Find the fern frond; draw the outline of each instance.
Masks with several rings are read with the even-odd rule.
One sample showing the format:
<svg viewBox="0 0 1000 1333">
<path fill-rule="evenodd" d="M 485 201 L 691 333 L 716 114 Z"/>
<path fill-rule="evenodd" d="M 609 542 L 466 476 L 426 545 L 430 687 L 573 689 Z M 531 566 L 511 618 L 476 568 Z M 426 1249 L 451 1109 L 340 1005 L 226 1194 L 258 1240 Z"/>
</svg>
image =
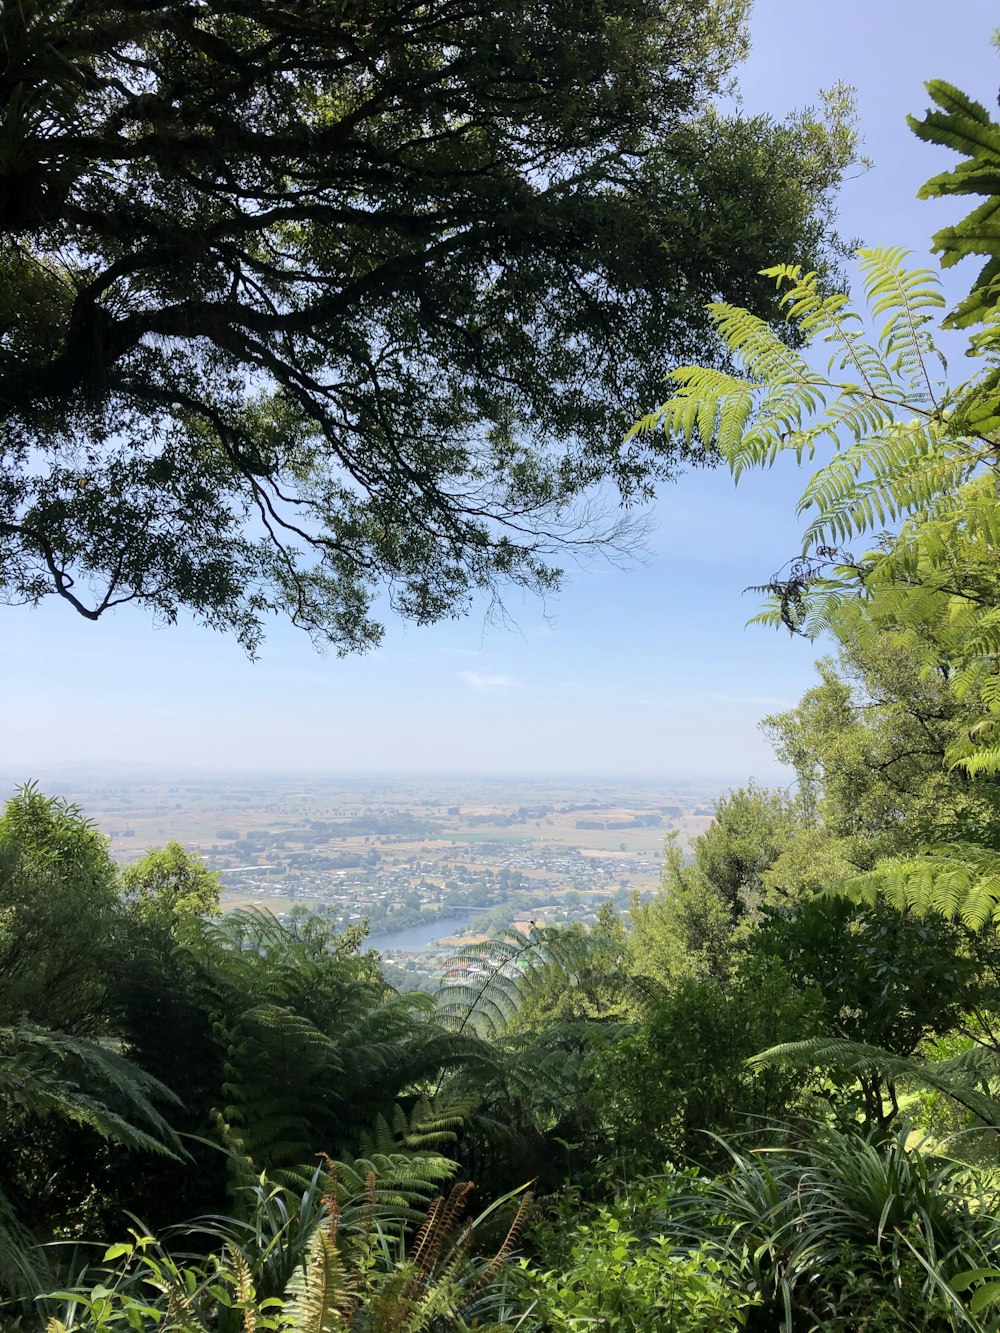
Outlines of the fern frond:
<svg viewBox="0 0 1000 1333">
<path fill-rule="evenodd" d="M 833 886 L 829 892 L 868 902 L 882 898 L 901 911 L 911 911 L 919 915 L 936 914 L 976 930 L 1000 919 L 1000 854 L 976 844 L 956 843 L 929 848 L 924 855 L 884 861 L 871 871 L 851 877 Z"/>
<path fill-rule="evenodd" d="M 462 948 L 449 960 L 438 999 L 438 1012 L 442 1020 L 461 1033 L 467 1029 L 494 1038 L 504 1032 L 522 1005 L 545 990 L 556 978 L 564 987 L 575 987 L 582 975 L 589 975 L 600 962 L 604 945 L 597 934 L 565 928 L 532 926 L 526 934 L 511 928 L 492 938 Z"/>
<path fill-rule="evenodd" d="M 359 1150 L 364 1157 L 376 1152 L 383 1154 L 407 1152 L 424 1153 L 437 1153 L 455 1145 L 471 1103 L 448 1103 L 438 1106 L 438 1099 L 420 1095 L 408 1111 L 398 1103 L 392 1109 L 392 1123 L 380 1112 L 370 1131 L 364 1131 L 360 1137 Z"/>
<path fill-rule="evenodd" d="M 346 1233 L 362 1224 L 366 1210 L 371 1206 L 375 1220 L 387 1234 L 398 1234 L 403 1228 L 421 1220 L 430 1200 L 457 1174 L 457 1162 L 435 1154 L 391 1154 L 373 1153 L 369 1156 L 344 1160 L 337 1163 L 337 1196 L 340 1209 L 340 1226 Z M 369 1194 L 368 1175 L 374 1176 L 374 1193 Z"/>
<path fill-rule="evenodd" d="M 985 261 L 967 296 L 946 316 L 944 327 L 959 328 L 983 326 L 972 340 L 971 353 L 996 352 L 1000 303 L 1000 124 L 993 120 L 986 108 L 943 80 L 926 85 L 938 109 L 929 111 L 923 120 L 908 118 L 910 126 L 921 139 L 953 149 L 965 158 L 955 167 L 928 180 L 918 194 L 924 198 L 975 195 L 984 196 L 984 201 L 960 222 L 936 232 L 933 246 L 943 267 L 950 267 L 970 256 L 981 256 Z M 1000 426 L 1000 373 L 996 369 L 964 387 L 954 398 L 954 419 L 960 428 L 986 439 L 994 439 Z"/>
<path fill-rule="evenodd" d="M 878 333 L 879 345 L 895 376 L 906 379 L 913 386 L 915 402 L 934 404 L 937 398 L 931 379 L 930 359 L 935 356 L 934 342 L 926 327 L 945 303 L 937 274 L 925 269 L 906 270 L 903 263 L 909 252 L 901 248 L 887 249 L 867 249 L 859 252 L 860 265 L 864 276 L 866 296 L 872 316 L 877 319 L 888 316 Z"/>
<path fill-rule="evenodd" d="M 1000 747 L 991 747 L 977 750 L 959 761 L 962 768 L 967 772 L 970 777 L 985 776 L 995 776 L 1000 774 Z"/>
<path fill-rule="evenodd" d="M 347 1314 L 353 1303 L 353 1291 L 343 1259 L 336 1245 L 320 1227 L 313 1235 L 304 1268 L 294 1274 L 288 1287 L 285 1311 L 289 1329 L 296 1333 L 344 1333 Z"/>
<path fill-rule="evenodd" d="M 59 1033 L 26 1023 L 0 1028 L 0 1097 L 40 1117 L 54 1113 L 93 1129 L 104 1138 L 130 1148 L 139 1148 L 183 1160 L 188 1155 L 152 1099 L 179 1106 L 176 1095 L 106 1042 Z"/>
<path fill-rule="evenodd" d="M 888 515 L 907 512 L 908 504 L 893 487 L 910 476 L 912 459 L 930 452 L 913 419 L 929 430 L 930 412 L 944 388 L 932 380 L 930 366 L 935 354 L 926 326 L 943 303 L 933 273 L 905 268 L 903 249 L 869 249 L 858 252 L 872 316 L 882 322 L 874 343 L 865 338 L 862 318 L 843 294 L 822 295 L 816 274 L 802 274 L 796 265 L 781 265 L 766 272 L 787 289 L 781 299 L 788 316 L 807 341 L 824 341 L 831 349 L 828 377 L 817 374 L 768 324 L 744 309 L 721 303 L 710 307 L 711 318 L 730 355 L 743 367 L 742 377 L 709 368 L 688 366 L 673 370 L 668 376 L 675 394 L 637 426 L 642 431 L 658 425 L 690 446 L 696 436 L 724 457 L 737 479 L 748 466 L 770 466 L 782 452 L 811 459 L 821 441 L 839 450 L 847 440 L 863 452 L 829 467 L 875 467 L 876 479 L 853 524 L 860 531 Z M 885 441 L 881 456 L 872 450 L 872 437 Z M 837 370 L 850 372 L 851 380 L 829 378 Z M 813 483 L 814 496 L 823 487 L 822 479 Z"/>
<path fill-rule="evenodd" d="M 752 1058 L 750 1064 L 770 1064 L 798 1068 L 830 1069 L 857 1076 L 878 1075 L 892 1082 L 906 1082 L 943 1093 L 957 1102 L 991 1128 L 1000 1129 L 1000 1101 L 983 1090 L 1000 1074 L 1000 1064 L 995 1053 L 981 1048 L 975 1048 L 949 1060 L 931 1061 L 897 1055 L 881 1048 L 840 1038 L 823 1037 L 778 1045 Z"/>
</svg>

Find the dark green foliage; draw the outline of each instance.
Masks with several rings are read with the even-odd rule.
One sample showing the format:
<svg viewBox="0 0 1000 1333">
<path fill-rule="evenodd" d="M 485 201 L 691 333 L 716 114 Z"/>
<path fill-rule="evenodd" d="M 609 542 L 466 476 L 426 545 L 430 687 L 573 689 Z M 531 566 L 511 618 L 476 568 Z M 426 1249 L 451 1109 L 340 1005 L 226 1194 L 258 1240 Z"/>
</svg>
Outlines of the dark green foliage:
<svg viewBox="0 0 1000 1333">
<path fill-rule="evenodd" d="M 882 904 L 866 908 L 839 898 L 824 897 L 799 904 L 789 916 L 773 918 L 761 933 L 759 950 L 778 959 L 796 985 L 823 998 L 818 1029 L 828 1035 L 885 1047 L 900 1055 L 910 1055 L 926 1037 L 948 1033 L 982 997 L 980 981 L 984 960 L 969 955 L 961 929 L 941 919 L 914 917 Z M 860 1077 L 866 1122 L 877 1124 L 897 1113 L 895 1086 Z M 883 1110 L 883 1095 L 889 1098 L 890 1108 Z"/>
<path fill-rule="evenodd" d="M 98 1029 L 108 983 L 108 967 L 117 926 L 115 872 L 105 839 L 77 808 L 57 798 L 46 797 L 29 784 L 7 803 L 0 820 L 0 1021 L 26 1017 L 36 1023 L 77 1032 Z"/>
<path fill-rule="evenodd" d="M 861 1087 L 866 1103 L 875 1109 L 869 1118 L 879 1125 L 885 1122 L 882 1088 L 891 1089 L 894 1101 L 896 1088 L 923 1090 L 968 1113 L 966 1121 L 936 1111 L 936 1101 L 930 1101 L 931 1116 L 922 1111 L 922 1122 L 930 1121 L 932 1131 L 961 1134 L 960 1146 L 963 1158 L 972 1159 L 983 1154 L 977 1149 L 985 1145 L 987 1160 L 994 1158 L 995 1140 L 987 1140 L 980 1134 L 974 1136 L 971 1127 L 979 1125 L 1000 1131 L 1000 1102 L 994 1094 L 1000 1063 L 995 1047 L 966 1040 L 955 1054 L 940 1055 L 937 1043 L 928 1043 L 918 1055 L 908 1056 L 855 1040 L 835 1036 L 811 1038 L 779 1045 L 754 1056 L 754 1063 L 827 1071 L 832 1075 L 846 1075 Z"/>
<path fill-rule="evenodd" d="M 439 998 L 439 1013 L 458 1033 L 478 1032 L 488 1043 L 482 1052 L 446 1082 L 444 1090 L 467 1106 L 467 1124 L 459 1146 L 463 1161 L 478 1180 L 500 1190 L 535 1177 L 547 1189 L 561 1184 L 604 1152 L 603 1116 L 595 1086 L 594 1056 L 628 1030 L 625 1012 L 624 935 L 621 924 L 606 905 L 594 929 L 533 927 L 524 935 L 513 929 L 460 950 L 453 958 Z"/>
<path fill-rule="evenodd" d="M 383 981 L 374 955 L 360 955 L 363 930 L 338 935 L 319 917 L 282 925 L 265 913 L 246 912 L 214 925 L 197 914 L 216 902 L 216 883 L 178 847 L 152 854 L 119 876 L 100 837 L 73 808 L 28 789 L 11 801 L 0 820 L 5 900 L 0 945 L 6 949 L 7 969 L 0 976 L 0 1015 L 8 1015 L 0 1052 L 0 1137 L 5 1145 L 0 1187 L 24 1203 L 24 1218 L 40 1230 L 120 1227 L 123 1208 L 161 1227 L 186 1215 L 224 1207 L 228 1183 L 237 1188 L 269 1166 L 289 1180 L 308 1179 L 319 1151 L 384 1159 L 409 1153 L 442 1160 L 463 1125 L 463 1105 L 432 1094 L 445 1072 L 483 1054 L 476 1038 L 448 1032 L 436 1021 L 431 997 L 401 996 Z M 194 1160 L 185 1168 L 149 1161 L 138 1171 L 132 1159 L 102 1143 L 98 1135 L 138 1149 L 163 1146 Z M 23 1021 L 24 1017 L 63 1023 L 63 1033 Z M 166 1100 L 170 1131 L 150 1097 Z M 84 1038 L 71 1030 L 84 1026 L 95 1036 Z M 219 1139 L 239 1152 L 219 1153 Z M 189 1136 L 182 1151 L 173 1131 Z"/>
<path fill-rule="evenodd" d="M 0 818 L 0 1145 L 0 1288 L 24 1298 L 36 1293 L 50 1264 L 44 1255 L 33 1251 L 25 1229 L 55 1218 L 62 1220 L 92 1184 L 91 1164 L 105 1156 L 108 1143 L 168 1155 L 175 1171 L 184 1151 L 166 1119 L 179 1105 L 175 1094 L 132 1060 L 111 1033 L 107 1013 L 110 962 L 122 935 L 115 869 L 104 839 L 74 806 L 27 786 L 8 802 Z"/>
<path fill-rule="evenodd" d="M 300 1168 L 319 1148 L 338 1155 L 358 1149 L 362 1132 L 374 1129 L 378 1115 L 390 1115 L 403 1088 L 426 1086 L 446 1067 L 479 1050 L 471 1041 L 447 1033 L 433 1021 L 431 997 L 394 992 L 383 980 L 375 962 L 316 921 L 283 926 L 267 913 L 251 910 L 230 914 L 221 925 L 203 928 L 191 944 L 204 976 L 203 1006 L 219 1049 L 221 1076 L 216 1103 L 233 1141 L 257 1165 L 276 1171 Z"/>
<path fill-rule="evenodd" d="M 945 764 L 950 744 L 976 722 L 974 708 L 955 694 L 946 657 L 932 662 L 899 630 L 865 638 L 853 635 L 846 624 L 836 659 L 824 658 L 817 665 L 820 679 L 791 710 L 765 718 L 763 728 L 780 759 L 794 767 L 801 786 L 813 795 L 821 822 L 850 866 L 867 869 L 879 858 L 921 841 L 988 840 L 996 838 L 998 787 L 985 776 L 974 782 Z"/>
<path fill-rule="evenodd" d="M 56 1271 L 49 1257 L 32 1232 L 17 1215 L 8 1199 L 0 1194 L 0 1293 L 6 1308 L 27 1312 L 31 1318 L 37 1309 L 35 1302 L 39 1296 L 54 1289 L 58 1280 Z"/>
<path fill-rule="evenodd" d="M 978 982 L 985 960 L 971 956 L 965 947 L 966 935 L 956 925 L 938 918 L 917 918 L 881 903 L 868 907 L 828 895 L 799 904 L 788 916 L 774 916 L 762 931 L 757 949 L 778 959 L 801 987 L 813 987 L 833 1001 L 828 1011 L 830 1024 L 844 1037 L 886 1045 L 902 1053 L 911 1053 L 924 1038 L 950 1030 L 963 1012 L 977 1004 L 981 994 Z"/>
<path fill-rule="evenodd" d="M 209 923 L 182 907 L 150 911 L 148 895 L 119 905 L 120 976 L 101 1021 L 126 1035 L 131 1053 L 185 1095 L 184 1124 L 229 1143 L 229 1155 L 191 1143 L 197 1162 L 171 1180 L 150 1161 L 138 1169 L 112 1156 L 94 1159 L 81 1177 L 67 1153 L 37 1135 L 31 1145 L 69 1187 L 102 1193 L 87 1215 L 107 1229 L 112 1199 L 174 1221 L 206 1195 L 217 1211 L 183 1233 L 209 1259 L 179 1259 L 168 1229 L 160 1249 L 145 1241 L 86 1280 L 61 1315 L 66 1326 L 97 1330 L 99 1301 L 170 1328 L 241 1333 L 251 1309 L 261 1331 L 280 1308 L 297 1325 L 460 1329 L 462 1319 L 550 1331 L 616 1297 L 627 1328 L 812 1327 L 847 1328 L 860 1311 L 872 1329 L 956 1327 L 961 1300 L 948 1283 L 987 1258 L 993 1235 L 943 1166 L 855 1137 L 854 1107 L 882 1126 L 909 1071 L 883 1063 L 890 1047 L 909 1052 L 927 1035 L 963 1023 L 967 1010 L 992 1003 L 993 943 L 953 923 L 908 918 L 892 908 L 801 896 L 744 911 L 739 885 L 770 892 L 765 878 L 807 826 L 792 803 L 754 791 L 727 802 L 706 854 L 690 870 L 720 906 L 719 927 L 738 939 L 725 972 L 640 973 L 629 936 L 608 909 L 593 930 L 532 929 L 462 951 L 459 973 L 440 1001 L 399 995 L 386 985 L 358 930 L 339 937 L 322 918 L 299 917 L 287 925 L 254 910 Z M 732 1174 L 675 1189 L 663 1206 L 628 1219 L 609 1212 L 568 1235 L 554 1271 L 543 1256 L 514 1279 L 484 1238 L 478 1255 L 468 1234 L 442 1222 L 439 1248 L 425 1257 L 409 1235 L 432 1190 L 462 1162 L 494 1193 L 534 1176 L 547 1191 L 576 1184 L 592 1195 L 678 1161 L 725 1165 L 720 1131 L 753 1145 L 769 1138 L 775 1118 L 796 1124 L 797 1144 L 779 1161 L 734 1150 Z M 883 1042 L 852 1065 L 822 1054 L 838 1032 Z M 816 1137 L 802 1114 L 831 1097 L 848 1135 Z M 31 1267 L 31 1243 L 13 1229 L 10 1262 Z M 329 1149 L 342 1158 L 331 1188 L 314 1158 Z M 225 1209 L 222 1173 L 235 1193 Z"/>
<path fill-rule="evenodd" d="M 440 0 L 417 9 L 388 0 L 150 6 L 22 0 L 0 16 L 0 402 L 7 450 L 0 490 L 0 586 L 13 601 L 59 595 L 89 618 L 132 600 L 169 622 L 184 608 L 255 650 L 270 612 L 282 611 L 318 641 L 346 652 L 379 640 L 370 602 L 384 588 L 395 611 L 423 623 L 463 610 L 476 589 L 552 586 L 556 551 L 614 537 L 616 526 L 574 509 L 572 500 L 605 475 L 628 497 L 643 493 L 692 451 L 619 447 L 628 420 L 655 395 L 664 356 L 687 356 L 706 342 L 705 302 L 720 292 L 769 311 L 773 295 L 757 271 L 776 250 L 829 259 L 831 193 L 854 152 L 848 114 L 727 121 L 707 108 L 745 48 L 742 0 L 629 0 L 509 4 L 496 11 Z"/>
<path fill-rule="evenodd" d="M 919 192 L 922 198 L 985 196 L 984 201 L 959 223 L 942 229 L 934 235 L 934 250 L 940 254 L 942 267 L 950 267 L 971 256 L 986 257 L 969 293 L 947 317 L 944 325 L 958 329 L 986 325 L 973 340 L 974 351 L 987 354 L 995 364 L 997 349 L 996 313 L 1000 298 L 1000 127 L 983 106 L 947 82 L 933 80 L 926 87 L 936 105 L 922 120 L 908 116 L 909 125 L 920 138 L 956 151 L 965 159 L 956 167 L 930 178 Z M 1000 428 L 1000 370 L 993 369 L 961 396 L 956 408 L 956 424 L 970 432 L 986 437 Z"/>
<path fill-rule="evenodd" d="M 630 912 L 632 931 L 629 952 L 632 967 L 643 976 L 668 983 L 683 977 L 710 975 L 721 980 L 729 975 L 745 950 L 765 904 L 795 901 L 810 874 L 789 876 L 778 871 L 804 854 L 812 871 L 819 871 L 824 859 L 816 844 L 821 839 L 808 790 L 796 797 L 753 784 L 729 792 L 716 803 L 714 823 L 693 844 L 693 857 L 686 862 L 678 844 L 669 841 L 660 894 L 648 902 L 633 901 Z"/>
<path fill-rule="evenodd" d="M 769 1120 L 795 1112 L 808 1077 L 752 1067 L 747 1061 L 780 1031 L 790 1036 L 815 1029 L 821 1007 L 815 993 L 797 991 L 784 969 L 762 958 L 750 958 L 725 983 L 711 977 L 685 978 L 668 990 L 650 991 L 645 1016 L 634 1032 L 609 1046 L 594 1063 L 595 1087 L 608 1137 L 607 1152 L 616 1154 L 627 1178 L 659 1169 L 667 1162 L 711 1161 L 717 1150 L 709 1131 L 757 1130 Z"/>
<path fill-rule="evenodd" d="M 82 1128 L 75 1141 L 92 1153 L 100 1140 L 169 1157 L 176 1168 L 187 1155 L 154 1102 L 177 1105 L 174 1094 L 108 1045 L 23 1023 L 0 1029 L 0 1135 L 6 1147 L 0 1177 L 0 1297 L 26 1308 L 55 1282 L 55 1265 L 30 1231 L 55 1182 L 37 1178 L 43 1161 L 50 1169 L 59 1162 L 58 1147 L 74 1137 L 66 1134 L 66 1125 Z M 56 1187 L 56 1212 L 65 1212 L 64 1181 Z M 47 1136 L 57 1149 L 45 1155 L 46 1132 L 53 1121 L 55 1133 Z"/>
<path fill-rule="evenodd" d="M 120 1055 L 110 1044 L 71 1036 L 24 1024 L 0 1029 L 0 1102 L 5 1123 L 25 1115 L 43 1118 L 53 1115 L 65 1117 L 125 1146 L 165 1153 L 177 1159 L 184 1153 L 179 1142 L 154 1105 L 153 1099 L 176 1104 L 177 1099 L 169 1090 Z"/>
<path fill-rule="evenodd" d="M 663 1212 L 652 1222 L 676 1239 L 711 1243 L 748 1292 L 760 1292 L 764 1303 L 749 1319 L 749 1328 L 791 1330 L 821 1329 L 844 1333 L 862 1327 L 883 1333 L 974 1328 L 947 1287 L 947 1278 L 982 1261 L 999 1243 L 993 1195 L 970 1180 L 967 1168 L 908 1143 L 908 1128 L 889 1140 L 823 1131 L 801 1147 L 781 1143 L 752 1154 L 729 1148 L 731 1170 L 712 1181 L 680 1188 L 665 1200 Z"/>
<path fill-rule="evenodd" d="M 752 783 L 746 787 L 729 792 L 716 804 L 714 821 L 697 842 L 694 849 L 694 864 L 720 900 L 733 926 L 746 914 L 755 915 L 765 896 L 764 876 L 807 820 L 802 802 L 783 792 L 765 789 Z"/>
<path fill-rule="evenodd" d="M 117 994 L 121 1025 L 139 1059 L 184 1095 L 179 1125 L 192 1135 L 198 1171 L 163 1177 L 147 1202 L 142 1202 L 156 1171 L 148 1168 L 138 1192 L 128 1179 L 116 1179 L 115 1193 L 158 1229 L 176 1217 L 224 1207 L 228 1174 L 230 1190 L 246 1187 L 265 1169 L 283 1183 L 298 1188 L 313 1170 L 316 1154 L 447 1154 L 462 1123 L 462 1106 L 438 1105 L 430 1093 L 445 1071 L 481 1054 L 478 1041 L 446 1032 L 434 1019 L 430 996 L 400 995 L 383 981 L 374 957 L 357 952 L 363 932 L 338 933 L 322 918 L 298 918 L 284 926 L 268 913 L 248 910 L 212 924 L 191 917 L 172 924 L 158 915 L 142 918 Z M 231 1150 L 228 1159 L 200 1139 L 223 1143 Z"/>
</svg>

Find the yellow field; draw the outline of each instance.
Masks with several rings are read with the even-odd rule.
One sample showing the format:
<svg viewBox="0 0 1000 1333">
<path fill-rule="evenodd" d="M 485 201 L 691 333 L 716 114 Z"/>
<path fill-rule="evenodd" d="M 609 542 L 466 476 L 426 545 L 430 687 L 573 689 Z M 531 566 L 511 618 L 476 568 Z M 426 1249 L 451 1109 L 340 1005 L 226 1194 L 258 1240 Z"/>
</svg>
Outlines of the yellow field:
<svg viewBox="0 0 1000 1333">
<path fill-rule="evenodd" d="M 592 859 L 613 858 L 618 870 L 610 892 L 624 881 L 641 891 L 656 888 L 666 837 L 673 833 L 682 851 L 712 822 L 709 816 L 694 810 L 711 802 L 707 793 L 694 790 L 685 799 L 669 791 L 643 790 L 641 799 L 609 799 L 609 790 L 595 787 L 592 794 L 568 782 L 549 791 L 533 783 L 525 796 L 514 784 L 493 783 L 497 795 L 467 803 L 458 785 L 401 782 L 395 787 L 364 780 L 353 790 L 347 782 L 275 779 L 273 786 L 263 782 L 114 783 L 88 792 L 68 793 L 110 838 L 111 850 L 118 861 L 129 862 L 172 839 L 207 856 L 214 867 L 269 866 L 279 875 L 310 874 L 308 858 L 347 852 L 363 856 L 375 850 L 383 867 L 426 864 L 413 874 L 441 887 L 454 866 L 477 873 L 517 868 L 525 885 L 545 880 L 550 897 L 561 898 L 575 878 L 569 863 L 564 887 L 551 887 L 560 878 L 559 857 L 562 850 Z M 257 902 L 279 913 L 317 900 L 285 896 L 226 896 L 227 907 Z M 657 812 L 660 804 L 680 806 L 677 816 L 660 815 L 662 824 L 613 829 L 576 828 L 579 822 L 631 822 Z M 399 834 L 338 832 L 338 825 L 377 820 Z M 218 835 L 226 830 L 256 841 L 252 851 Z M 407 835 L 407 819 L 433 825 L 424 836 Z M 549 806 L 539 818 L 510 819 L 520 809 L 535 810 Z M 308 826 L 317 822 L 328 827 L 320 837 Z"/>
</svg>

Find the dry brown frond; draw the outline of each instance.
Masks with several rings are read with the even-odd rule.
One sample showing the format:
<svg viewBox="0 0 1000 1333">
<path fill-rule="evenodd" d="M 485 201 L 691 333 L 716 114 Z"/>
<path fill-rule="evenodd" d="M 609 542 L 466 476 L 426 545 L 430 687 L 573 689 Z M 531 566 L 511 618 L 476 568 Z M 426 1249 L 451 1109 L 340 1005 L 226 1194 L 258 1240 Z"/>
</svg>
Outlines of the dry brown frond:
<svg viewBox="0 0 1000 1333">
<path fill-rule="evenodd" d="M 322 1200 L 326 1215 L 325 1230 L 332 1244 L 336 1244 L 340 1217 L 340 1209 L 337 1194 L 337 1163 L 324 1152 L 316 1154 L 324 1163 L 326 1174 L 326 1187 Z"/>
<path fill-rule="evenodd" d="M 534 1196 L 529 1192 L 523 1196 L 503 1242 L 496 1255 L 477 1281 L 473 1290 L 478 1290 L 488 1282 L 506 1262 L 518 1241 L 523 1230 Z"/>
<path fill-rule="evenodd" d="M 439 1217 L 444 1207 L 444 1199 L 440 1195 L 431 1202 L 425 1219 L 415 1237 L 410 1256 L 411 1261 L 416 1267 L 424 1266 L 425 1256 L 430 1247 L 434 1231 Z"/>
</svg>

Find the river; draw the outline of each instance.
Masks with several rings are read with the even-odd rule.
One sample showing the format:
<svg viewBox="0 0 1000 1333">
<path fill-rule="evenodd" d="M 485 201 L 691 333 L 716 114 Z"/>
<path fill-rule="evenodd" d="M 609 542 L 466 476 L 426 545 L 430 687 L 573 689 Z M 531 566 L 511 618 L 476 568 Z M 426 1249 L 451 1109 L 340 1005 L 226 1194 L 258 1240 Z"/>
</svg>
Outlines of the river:
<svg viewBox="0 0 1000 1333">
<path fill-rule="evenodd" d="M 473 913 L 466 913 L 461 915 L 442 917 L 432 922 L 416 925 L 406 929 L 369 937 L 365 942 L 363 948 L 373 948 L 382 953 L 401 951 L 422 951 L 428 949 L 435 941 L 453 934 L 459 929 L 467 925 Z"/>
</svg>

